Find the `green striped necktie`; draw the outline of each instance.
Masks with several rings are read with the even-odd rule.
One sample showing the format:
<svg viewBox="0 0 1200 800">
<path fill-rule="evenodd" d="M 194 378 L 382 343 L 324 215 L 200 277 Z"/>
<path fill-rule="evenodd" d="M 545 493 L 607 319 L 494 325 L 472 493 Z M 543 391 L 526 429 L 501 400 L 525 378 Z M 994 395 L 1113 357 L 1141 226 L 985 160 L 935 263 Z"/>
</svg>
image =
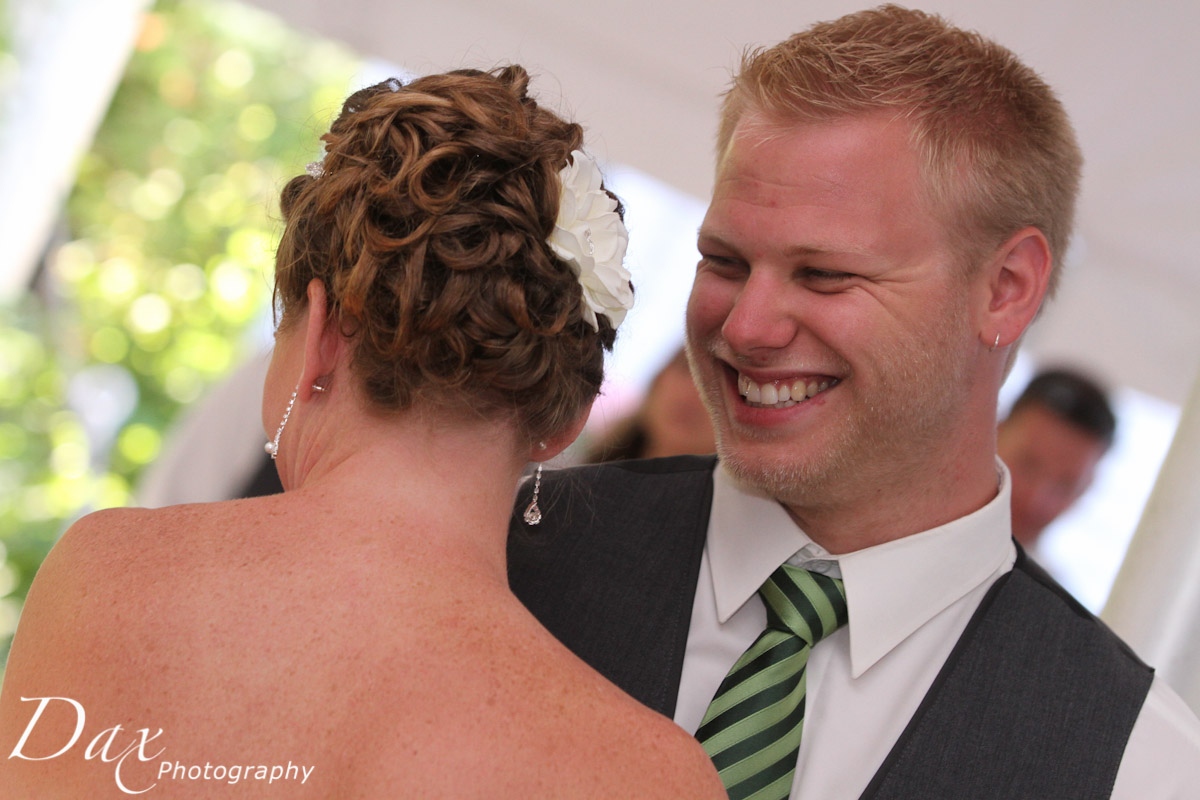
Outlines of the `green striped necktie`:
<svg viewBox="0 0 1200 800">
<path fill-rule="evenodd" d="M 721 684 L 695 736 L 712 758 L 732 800 L 781 800 L 789 796 L 798 755 L 805 710 L 806 666 L 812 646 L 847 622 L 848 614 L 842 581 L 785 564 L 775 571 L 759 590 L 767 610 L 767 628 L 736 663 Z"/>
</svg>

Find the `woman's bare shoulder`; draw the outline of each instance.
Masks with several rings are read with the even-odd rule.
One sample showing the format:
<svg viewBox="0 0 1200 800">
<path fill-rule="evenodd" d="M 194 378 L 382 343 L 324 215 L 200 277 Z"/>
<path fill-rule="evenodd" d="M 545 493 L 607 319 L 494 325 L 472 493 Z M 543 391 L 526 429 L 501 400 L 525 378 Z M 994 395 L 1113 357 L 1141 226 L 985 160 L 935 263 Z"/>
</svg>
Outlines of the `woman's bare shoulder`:
<svg viewBox="0 0 1200 800">
<path fill-rule="evenodd" d="M 146 581 L 155 575 L 169 548 L 165 535 L 173 523 L 188 516 L 187 506 L 168 509 L 115 508 L 91 513 L 76 521 L 60 537 L 39 568 L 25 602 L 14 648 L 28 648 L 60 642 L 64 646 L 77 639 L 80 632 L 101 634 L 110 623 L 128 626 L 137 622 L 130 614 L 112 614 L 114 606 L 133 599 L 144 590 Z"/>
<path fill-rule="evenodd" d="M 208 558 L 238 546 L 253 546 L 259 540 L 243 535 L 252 530 L 261 529 L 255 522 L 268 516 L 267 507 L 274 498 L 257 498 L 248 500 L 185 504 L 152 509 L 138 508 L 115 508 L 94 512 L 79 519 L 62 535 L 39 570 L 38 580 L 49 581 L 86 579 L 93 582 L 102 579 L 133 580 L 161 577 L 177 580 L 182 570 L 203 565 Z"/>
<path fill-rule="evenodd" d="M 555 642 L 537 657 L 539 681 L 534 698 L 524 697 L 519 689 L 509 701 L 526 708 L 535 707 L 542 713 L 529 726 L 535 738 L 519 745 L 527 751 L 548 754 L 541 761 L 555 760 L 561 768 L 555 775 L 560 782 L 554 796 L 586 798 L 597 797 L 632 797 L 667 800 L 679 798 L 723 800 L 727 795 L 707 754 L 693 737 L 668 718 L 642 705 Z"/>
<path fill-rule="evenodd" d="M 597 780 L 603 780 L 611 795 L 670 800 L 677 798 L 709 798 L 723 800 L 728 797 L 711 761 L 695 738 L 669 719 L 641 705 L 612 686 L 616 696 L 598 716 L 604 723 L 588 733 L 589 747 L 577 749 L 581 774 L 594 773 Z"/>
<path fill-rule="evenodd" d="M 28 595 L 23 616 L 52 610 L 82 612 L 98 599 L 116 589 L 115 583 L 135 575 L 142 560 L 141 553 L 148 543 L 157 542 L 152 532 L 163 525 L 164 511 L 135 508 L 114 508 L 91 513 L 76 521 L 61 535 L 39 568 Z"/>
<path fill-rule="evenodd" d="M 89 514 L 71 526 L 55 544 L 36 575 L 25 602 L 7 662 L 0 704 L 0 739 L 16 741 L 18 719 L 23 724 L 29 720 L 28 699 L 47 698 L 70 698 L 72 702 L 92 705 L 91 711 L 110 695 L 128 689 L 129 681 L 119 682 L 113 678 L 121 669 L 108 669 L 111 662 L 101 657 L 112 650 L 114 639 L 138 627 L 136 621 L 118 611 L 122 577 L 133 546 L 126 535 L 155 514 L 144 510 L 116 509 Z M 39 729 L 55 730 L 55 722 L 65 725 L 73 721 L 64 719 L 39 724 Z"/>
<path fill-rule="evenodd" d="M 572 799 L 630 797 L 660 799 L 717 800 L 727 797 L 710 761 L 696 740 L 671 720 L 643 706 L 570 653 L 511 599 L 512 613 L 503 598 L 479 595 L 472 606 L 485 609 L 478 623 L 462 616 L 445 618 L 433 639 L 447 639 L 415 650 L 437 654 L 415 664 L 411 657 L 403 659 L 403 672 L 390 673 L 391 663 L 384 663 L 375 704 L 355 719 L 367 734 L 369 756 L 355 778 L 365 783 L 362 796 L 377 796 L 400 779 L 413 789 L 412 796 L 437 796 L 505 798 L 551 797 Z"/>
<path fill-rule="evenodd" d="M 89 658 L 89 644 L 114 651 L 123 642 L 151 635 L 159 621 L 158 606 L 194 595 L 205 563 L 211 560 L 212 531 L 220 526 L 216 522 L 229 512 L 219 504 L 196 504 L 159 509 L 117 508 L 90 513 L 70 526 L 55 544 L 37 572 L 25 602 L 9 663 L 59 664 L 64 671 L 85 665 L 71 662 Z"/>
<path fill-rule="evenodd" d="M 724 800 L 728 796 L 707 754 L 693 737 L 670 720 L 640 706 L 628 696 L 607 696 L 604 706 L 580 705 L 555 692 L 553 683 L 531 682 L 529 687 L 538 695 L 532 702 L 523 688 L 499 687 L 501 694 L 480 698 L 473 720 L 462 720 L 455 709 L 440 709 L 428 715 L 414 714 L 416 722 L 427 721 L 423 738 L 414 741 L 407 738 L 408 725 L 377 732 L 369 749 L 377 756 L 354 770 L 355 796 L 380 796 L 401 780 L 415 796 L 510 799 L 548 796 L 565 800 L 605 800 L 628 797 L 643 800 Z M 455 684 L 458 693 L 472 694 L 471 688 Z"/>
<path fill-rule="evenodd" d="M 136 552 L 153 551 L 162 547 L 182 544 L 183 535 L 189 530 L 203 529 L 223 514 L 228 503 L 203 503 L 170 506 L 152 509 L 130 507 L 112 508 L 90 513 L 79 519 L 63 533 L 43 565 L 52 570 L 71 566 L 82 560 L 87 566 L 99 567 L 105 564 L 127 563 L 128 557 Z"/>
</svg>

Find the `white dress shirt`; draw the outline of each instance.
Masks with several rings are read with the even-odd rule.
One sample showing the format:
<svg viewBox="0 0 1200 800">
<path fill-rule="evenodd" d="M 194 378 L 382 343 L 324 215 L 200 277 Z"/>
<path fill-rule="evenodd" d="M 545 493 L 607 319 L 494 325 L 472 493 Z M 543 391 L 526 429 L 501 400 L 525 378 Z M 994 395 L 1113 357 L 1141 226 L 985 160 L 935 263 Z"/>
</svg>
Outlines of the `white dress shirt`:
<svg viewBox="0 0 1200 800">
<path fill-rule="evenodd" d="M 805 725 L 791 797 L 825 800 L 858 799 L 905 728 L 992 582 L 1011 569 L 1017 556 L 1010 534 L 1008 470 L 997 460 L 1001 489 L 992 501 L 974 513 L 934 529 L 852 553 L 833 556 L 807 537 L 778 502 L 740 486 L 719 463 L 715 471 L 712 514 L 701 564 L 675 716 L 676 723 L 694 732 L 728 669 L 765 628 L 765 610 L 756 590 L 783 561 L 844 579 L 850 623 L 814 647 L 808 664 Z M 1117 800 L 1146 800 L 1150 798 L 1200 798 L 1200 721 L 1162 681 L 1156 678 L 1134 728 L 1111 796 Z"/>
</svg>

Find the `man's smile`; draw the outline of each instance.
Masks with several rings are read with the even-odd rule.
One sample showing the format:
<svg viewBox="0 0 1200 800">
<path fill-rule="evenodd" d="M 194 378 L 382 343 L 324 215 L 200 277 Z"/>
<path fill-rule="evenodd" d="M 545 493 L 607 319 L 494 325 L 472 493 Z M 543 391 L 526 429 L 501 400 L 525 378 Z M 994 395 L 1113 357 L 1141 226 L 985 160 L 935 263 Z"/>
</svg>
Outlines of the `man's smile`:
<svg viewBox="0 0 1200 800">
<path fill-rule="evenodd" d="M 786 408 L 806 400 L 838 384 L 841 380 L 827 376 L 799 376 L 759 383 L 739 372 L 737 381 L 738 391 L 749 406 L 763 408 Z"/>
</svg>

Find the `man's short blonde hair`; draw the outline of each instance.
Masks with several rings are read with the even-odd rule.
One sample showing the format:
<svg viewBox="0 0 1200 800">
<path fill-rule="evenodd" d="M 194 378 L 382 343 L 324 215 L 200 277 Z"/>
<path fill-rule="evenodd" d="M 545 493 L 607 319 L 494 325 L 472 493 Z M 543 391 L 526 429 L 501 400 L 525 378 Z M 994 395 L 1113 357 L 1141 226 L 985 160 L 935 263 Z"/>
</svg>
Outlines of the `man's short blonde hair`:
<svg viewBox="0 0 1200 800">
<path fill-rule="evenodd" d="M 1020 228 L 1036 226 L 1048 239 L 1054 266 L 1048 294 L 1054 293 L 1072 228 L 1083 159 L 1065 110 L 1049 86 L 1009 50 L 973 32 L 961 31 L 934 14 L 887 5 L 818 24 L 772 47 L 748 52 L 724 99 L 718 137 L 718 170 L 725 157 L 740 119 L 752 114 L 783 123 L 816 122 L 867 113 L 892 112 L 911 126 L 913 147 L 921 160 L 929 205 L 941 218 L 959 255 L 972 268 Z"/>
</svg>

